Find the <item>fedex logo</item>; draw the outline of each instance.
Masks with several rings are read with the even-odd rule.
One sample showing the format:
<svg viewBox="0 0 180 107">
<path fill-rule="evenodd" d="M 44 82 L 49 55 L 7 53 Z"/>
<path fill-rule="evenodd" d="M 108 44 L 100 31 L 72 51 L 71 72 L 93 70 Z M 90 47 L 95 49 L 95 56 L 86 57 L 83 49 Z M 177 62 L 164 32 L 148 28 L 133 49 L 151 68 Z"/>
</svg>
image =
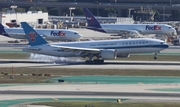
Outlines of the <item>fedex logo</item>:
<svg viewBox="0 0 180 107">
<path fill-rule="evenodd" d="M 61 31 L 55 32 L 56 31 L 51 31 L 51 36 L 66 36 L 66 33 L 65 33 Z"/>
<path fill-rule="evenodd" d="M 93 18 L 91 17 L 86 17 L 87 20 L 93 20 Z"/>
<path fill-rule="evenodd" d="M 161 27 L 157 25 L 152 26 L 148 25 L 146 25 L 146 30 L 161 30 Z"/>
<path fill-rule="evenodd" d="M 36 38 L 38 35 L 38 34 L 32 31 L 33 32 L 29 32 L 27 35 L 32 43 L 33 42 L 34 42 Z"/>
</svg>

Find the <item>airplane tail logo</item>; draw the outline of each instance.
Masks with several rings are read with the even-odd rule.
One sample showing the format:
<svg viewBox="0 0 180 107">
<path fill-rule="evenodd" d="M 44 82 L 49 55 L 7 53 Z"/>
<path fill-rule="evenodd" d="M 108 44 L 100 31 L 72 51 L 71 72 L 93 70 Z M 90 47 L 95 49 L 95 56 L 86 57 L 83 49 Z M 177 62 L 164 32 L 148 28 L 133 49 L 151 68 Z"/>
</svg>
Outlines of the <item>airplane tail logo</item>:
<svg viewBox="0 0 180 107">
<path fill-rule="evenodd" d="M 47 40 L 46 42 L 45 39 L 40 36 L 34 29 L 25 22 L 21 22 L 22 27 L 25 33 L 30 45 L 33 46 L 41 45 L 46 44 L 47 44 Z"/>
<path fill-rule="evenodd" d="M 87 20 L 95 20 L 91 17 L 86 17 Z"/>
<path fill-rule="evenodd" d="M 37 36 L 38 36 L 38 34 L 32 31 L 30 33 L 29 32 L 27 36 L 30 38 L 31 42 L 34 42 L 35 41 Z"/>
</svg>

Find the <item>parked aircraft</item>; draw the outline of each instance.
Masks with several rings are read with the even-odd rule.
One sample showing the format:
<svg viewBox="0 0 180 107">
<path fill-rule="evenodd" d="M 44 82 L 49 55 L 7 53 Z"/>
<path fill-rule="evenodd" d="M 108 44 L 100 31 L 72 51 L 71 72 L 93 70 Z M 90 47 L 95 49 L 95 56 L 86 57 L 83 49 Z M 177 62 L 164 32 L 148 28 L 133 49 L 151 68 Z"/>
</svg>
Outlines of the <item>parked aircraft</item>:
<svg viewBox="0 0 180 107">
<path fill-rule="evenodd" d="M 80 39 L 82 37 L 81 34 L 80 34 L 76 31 L 65 29 L 35 29 L 42 37 L 48 40 L 55 41 L 74 41 Z M 4 27 L 1 23 L 0 26 L 0 35 L 1 35 L 12 38 L 19 39 L 27 39 L 25 34 L 22 28 L 10 28 Z"/>
<path fill-rule="evenodd" d="M 156 54 L 160 51 L 169 47 L 168 44 L 161 40 L 148 38 L 127 39 L 107 40 L 87 41 L 70 42 L 54 43 L 50 44 L 44 39 L 31 27 L 25 22 L 21 22 L 23 28 L 29 42 L 30 46 L 23 49 L 23 51 L 53 56 L 62 57 L 81 57 L 85 58 L 87 57 L 90 59 L 85 62 L 88 63 L 103 63 L 105 59 L 106 60 L 111 60 L 115 59 L 119 57 L 129 57 L 130 54 L 137 53 L 141 53 L 154 52 L 154 59 L 157 59 Z"/>
<path fill-rule="evenodd" d="M 175 35 L 177 34 L 175 29 L 171 26 L 166 24 L 100 24 L 98 21 L 93 15 L 87 8 L 83 8 L 84 13 L 88 24 L 87 29 L 95 30 L 96 31 L 106 33 L 119 35 L 126 34 L 132 36 L 142 34 L 170 34 Z"/>
</svg>

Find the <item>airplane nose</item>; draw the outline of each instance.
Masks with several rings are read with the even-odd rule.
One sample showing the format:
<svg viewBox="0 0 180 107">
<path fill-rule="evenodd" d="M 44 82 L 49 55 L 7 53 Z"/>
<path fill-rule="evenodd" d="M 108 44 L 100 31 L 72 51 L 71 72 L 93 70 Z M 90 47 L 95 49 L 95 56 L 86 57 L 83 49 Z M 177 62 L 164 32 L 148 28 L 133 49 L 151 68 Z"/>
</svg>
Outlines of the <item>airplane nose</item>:
<svg viewBox="0 0 180 107">
<path fill-rule="evenodd" d="M 177 31 L 173 28 L 173 33 L 171 34 L 176 35 L 177 35 Z"/>
<path fill-rule="evenodd" d="M 168 48 L 170 46 L 168 44 L 164 44 L 164 48 Z"/>
<path fill-rule="evenodd" d="M 77 35 L 80 37 L 78 38 L 82 38 L 82 35 L 81 34 Z"/>
</svg>

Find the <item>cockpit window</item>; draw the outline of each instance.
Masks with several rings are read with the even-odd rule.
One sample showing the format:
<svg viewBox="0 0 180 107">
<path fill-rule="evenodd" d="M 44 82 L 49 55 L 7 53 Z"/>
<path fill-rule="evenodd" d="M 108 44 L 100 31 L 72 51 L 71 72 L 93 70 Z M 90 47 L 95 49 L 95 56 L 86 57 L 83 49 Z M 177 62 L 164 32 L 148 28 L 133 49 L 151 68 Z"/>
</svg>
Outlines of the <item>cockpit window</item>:
<svg viewBox="0 0 180 107">
<path fill-rule="evenodd" d="M 79 33 L 75 33 L 73 34 L 77 34 Z"/>
<path fill-rule="evenodd" d="M 159 43 L 162 44 L 164 44 L 164 42 Z"/>
<path fill-rule="evenodd" d="M 170 30 L 172 27 L 169 27 Z"/>
</svg>

